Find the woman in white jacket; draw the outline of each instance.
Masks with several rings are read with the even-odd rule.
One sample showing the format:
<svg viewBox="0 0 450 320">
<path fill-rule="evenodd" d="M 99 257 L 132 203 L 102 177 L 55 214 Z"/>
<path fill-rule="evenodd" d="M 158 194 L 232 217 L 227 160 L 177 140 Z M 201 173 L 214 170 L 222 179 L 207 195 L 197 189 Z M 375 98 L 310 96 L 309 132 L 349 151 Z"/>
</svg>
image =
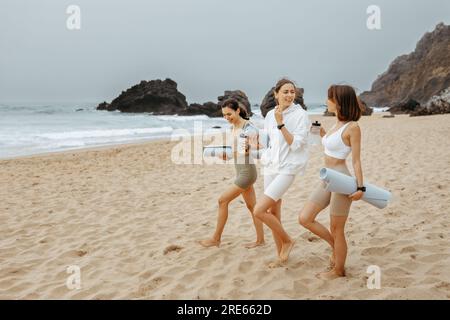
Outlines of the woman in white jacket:
<svg viewBox="0 0 450 320">
<path fill-rule="evenodd" d="M 294 244 L 294 240 L 288 235 L 281 224 L 281 198 L 292 184 L 297 174 L 303 174 L 308 160 L 308 145 L 307 141 L 311 124 L 307 113 L 301 106 L 294 104 L 296 92 L 295 84 L 287 79 L 281 79 L 275 86 L 274 95 L 278 104 L 274 109 L 268 112 L 265 119 L 264 128 L 269 140 L 268 146 L 263 154 L 262 163 L 264 167 L 264 195 L 257 201 L 254 211 L 254 215 L 269 227 L 272 231 L 276 245 L 278 256 L 281 262 L 287 261 L 290 252 Z"/>
</svg>

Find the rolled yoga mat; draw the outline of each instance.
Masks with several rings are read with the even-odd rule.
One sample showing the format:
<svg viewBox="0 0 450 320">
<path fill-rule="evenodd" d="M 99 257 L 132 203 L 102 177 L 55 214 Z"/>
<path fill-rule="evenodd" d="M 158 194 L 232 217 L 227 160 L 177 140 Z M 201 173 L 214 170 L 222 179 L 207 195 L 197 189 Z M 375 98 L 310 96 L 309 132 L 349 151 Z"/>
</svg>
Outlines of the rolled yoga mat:
<svg viewBox="0 0 450 320">
<path fill-rule="evenodd" d="M 352 194 L 356 192 L 357 186 L 356 178 L 354 177 L 348 176 L 340 172 L 327 168 L 322 168 L 320 171 L 320 179 L 323 180 L 326 186 L 326 190 L 330 192 L 334 192 L 348 195 Z M 385 208 L 388 204 L 392 197 L 391 192 L 373 185 L 371 184 L 365 183 L 366 191 L 363 196 L 362 200 L 380 209 Z"/>
<path fill-rule="evenodd" d="M 232 148 L 233 147 L 224 145 L 222 146 L 207 146 L 203 147 L 203 156 L 206 157 L 215 157 L 219 156 L 224 152 L 228 153 L 227 154 L 228 158 L 232 158 Z M 268 148 L 268 141 L 269 139 L 267 134 L 261 132 L 259 135 L 259 143 L 261 144 L 262 148 L 257 150 L 253 149 L 250 149 L 250 153 L 253 158 L 256 159 L 261 159 L 262 155 L 266 148 Z"/>
<path fill-rule="evenodd" d="M 232 156 L 232 150 L 231 146 L 206 146 L 205 148 L 204 146 L 203 155 L 205 157 L 217 157 L 221 156 L 224 152 L 226 153 L 228 158 L 231 158 Z"/>
</svg>

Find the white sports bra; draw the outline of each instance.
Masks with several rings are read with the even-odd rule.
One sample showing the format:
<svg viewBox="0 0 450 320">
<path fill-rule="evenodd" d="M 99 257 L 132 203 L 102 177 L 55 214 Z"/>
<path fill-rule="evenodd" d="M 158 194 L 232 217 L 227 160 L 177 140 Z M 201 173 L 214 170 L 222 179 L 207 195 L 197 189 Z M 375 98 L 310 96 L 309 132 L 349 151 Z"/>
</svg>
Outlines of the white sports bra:
<svg viewBox="0 0 450 320">
<path fill-rule="evenodd" d="M 331 157 L 339 159 L 346 159 L 348 155 L 349 155 L 351 151 L 351 147 L 345 145 L 342 139 L 342 133 L 345 129 L 350 123 L 350 121 L 344 125 L 338 130 L 327 137 L 327 135 L 322 137 L 322 145 L 324 146 L 324 150 L 325 154 Z"/>
</svg>

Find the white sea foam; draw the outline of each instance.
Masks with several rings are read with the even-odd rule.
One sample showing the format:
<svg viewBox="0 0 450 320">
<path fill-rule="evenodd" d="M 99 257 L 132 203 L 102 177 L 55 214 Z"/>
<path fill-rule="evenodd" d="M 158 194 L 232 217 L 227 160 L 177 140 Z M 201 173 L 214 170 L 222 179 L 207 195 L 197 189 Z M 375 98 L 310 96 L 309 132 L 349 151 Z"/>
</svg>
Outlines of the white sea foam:
<svg viewBox="0 0 450 320">
<path fill-rule="evenodd" d="M 36 137 L 43 138 L 60 140 L 65 139 L 71 139 L 76 138 L 80 139 L 85 138 L 110 137 L 125 136 L 129 136 L 146 134 L 163 133 L 171 133 L 174 129 L 171 127 L 163 127 L 159 128 L 143 128 L 121 129 L 111 129 L 95 130 L 77 131 L 55 132 L 36 134 Z"/>
<path fill-rule="evenodd" d="M 9 105 L 1 104 L 0 109 L 0 158 L 10 157 L 98 146 L 128 143 L 165 138 L 177 138 L 193 133 L 195 129 L 201 127 L 203 134 L 209 134 L 228 129 L 230 124 L 222 117 L 212 118 L 205 115 L 186 116 L 152 115 L 147 113 L 135 114 L 117 112 L 97 111 L 94 104 L 80 104 L 74 105 L 64 104 L 52 105 L 48 104 L 35 106 L 29 105 Z M 259 108 L 255 107 L 251 109 L 255 114 L 250 120 L 262 129 L 264 119 L 261 117 Z"/>
<path fill-rule="evenodd" d="M 374 107 L 373 109 L 374 113 L 386 112 L 389 108 L 390 107 Z"/>
</svg>

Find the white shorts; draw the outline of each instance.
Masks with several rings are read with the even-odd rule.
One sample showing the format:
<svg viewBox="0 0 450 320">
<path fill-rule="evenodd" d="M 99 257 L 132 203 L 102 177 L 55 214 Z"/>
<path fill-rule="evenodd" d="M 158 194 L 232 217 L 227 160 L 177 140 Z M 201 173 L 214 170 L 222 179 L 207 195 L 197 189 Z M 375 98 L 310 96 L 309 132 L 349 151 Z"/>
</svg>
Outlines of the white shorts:
<svg viewBox="0 0 450 320">
<path fill-rule="evenodd" d="M 264 174 L 264 194 L 269 197 L 275 201 L 281 199 L 284 194 L 292 184 L 295 178 L 295 175 L 277 174 Z"/>
</svg>

